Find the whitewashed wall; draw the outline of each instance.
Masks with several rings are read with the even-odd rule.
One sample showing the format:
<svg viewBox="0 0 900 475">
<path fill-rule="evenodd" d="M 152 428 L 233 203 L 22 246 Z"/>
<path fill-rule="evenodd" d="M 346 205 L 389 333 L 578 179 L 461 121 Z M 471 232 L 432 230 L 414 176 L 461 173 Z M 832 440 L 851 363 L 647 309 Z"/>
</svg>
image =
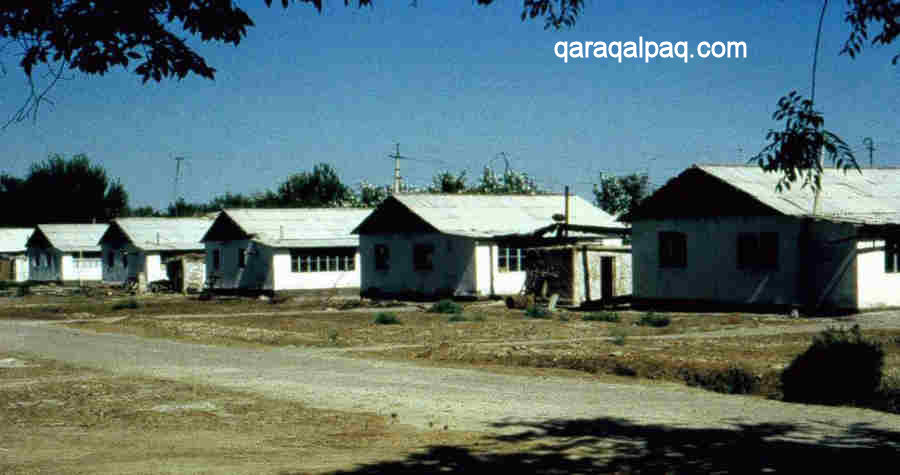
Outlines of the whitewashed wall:
<svg viewBox="0 0 900 475">
<path fill-rule="evenodd" d="M 62 280 L 62 276 L 60 272 L 60 266 L 61 262 L 60 253 L 53 249 L 45 249 L 29 248 L 26 254 L 28 257 L 28 279 L 38 282 L 52 282 Z"/>
<path fill-rule="evenodd" d="M 900 272 L 892 273 L 884 273 L 884 266 L 885 254 L 883 249 L 885 241 L 864 241 L 858 243 L 857 268 L 857 288 L 859 308 L 873 308 L 893 306 L 900 306 Z"/>
<path fill-rule="evenodd" d="M 383 292 L 398 293 L 414 293 L 426 296 L 447 293 L 455 295 L 478 295 L 480 290 L 485 290 L 476 280 L 476 247 L 473 239 L 435 233 L 423 234 L 396 234 L 360 235 L 361 281 L 362 292 L 378 289 Z M 433 270 L 415 270 L 413 264 L 413 254 L 414 244 L 434 244 Z M 375 270 L 374 248 L 377 243 L 387 245 L 390 251 L 390 268 L 386 270 Z M 487 251 L 478 250 L 479 257 Z"/>
<path fill-rule="evenodd" d="M 272 258 L 275 290 L 327 289 L 338 288 L 360 288 L 360 256 L 358 251 L 354 254 L 355 264 L 353 271 L 303 272 L 292 272 L 290 250 L 283 248 L 273 249 Z"/>
<path fill-rule="evenodd" d="M 635 297 L 643 299 L 692 300 L 728 303 L 803 305 L 813 304 L 826 308 L 866 308 L 886 299 L 892 279 L 883 273 L 883 252 L 857 254 L 854 226 L 820 221 L 814 222 L 783 216 L 770 217 L 731 217 L 641 221 L 633 224 L 633 256 Z M 737 237 L 739 232 L 775 232 L 779 233 L 778 268 L 773 270 L 737 269 Z M 658 235 L 659 231 L 679 231 L 687 234 L 687 266 L 683 268 L 660 268 L 658 264 Z"/>
<path fill-rule="evenodd" d="M 652 220 L 643 220 L 633 224 L 632 247 L 634 296 L 640 299 L 688 300 L 733 303 L 789 304 L 799 302 L 801 297 L 797 274 L 799 262 L 797 243 L 802 229 L 799 220 L 785 217 L 722 217 L 718 218 L 695 218 Z M 779 233 L 778 268 L 774 270 L 737 269 L 737 237 L 740 232 L 775 232 Z M 659 263 L 659 247 L 658 234 L 662 231 L 685 232 L 687 240 L 687 266 L 683 268 L 660 268 Z"/>
<path fill-rule="evenodd" d="M 84 281 L 98 281 L 102 280 L 102 265 L 100 257 L 79 257 L 78 254 L 63 254 L 61 257 L 62 266 L 61 267 L 61 274 L 62 280 L 67 282 Z"/>
<path fill-rule="evenodd" d="M 208 276 L 216 276 L 216 288 L 231 289 L 275 290 L 273 270 L 272 259 L 274 254 L 272 248 L 247 240 L 237 240 L 233 241 L 206 242 L 206 272 Z M 241 269 L 238 264 L 238 249 L 246 249 L 246 266 Z M 213 267 L 214 250 L 220 250 L 220 265 L 218 270 Z"/>
<path fill-rule="evenodd" d="M 29 270 L 30 264 L 27 255 L 18 255 L 14 257 L 15 273 L 15 282 L 24 282 L 29 280 Z"/>
</svg>

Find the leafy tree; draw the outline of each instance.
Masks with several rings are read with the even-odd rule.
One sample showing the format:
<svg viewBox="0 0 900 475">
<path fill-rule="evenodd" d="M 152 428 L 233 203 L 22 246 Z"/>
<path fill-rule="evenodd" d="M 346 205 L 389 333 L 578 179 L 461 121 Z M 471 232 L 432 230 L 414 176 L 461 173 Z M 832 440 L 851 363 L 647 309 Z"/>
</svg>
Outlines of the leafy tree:
<svg viewBox="0 0 900 475">
<path fill-rule="evenodd" d="M 315 165 L 312 172 L 302 172 L 291 176 L 279 186 L 277 193 L 281 206 L 286 207 L 318 207 L 339 206 L 353 202 L 351 190 L 345 185 L 341 181 L 333 167 L 325 163 Z"/>
<path fill-rule="evenodd" d="M 477 185 L 469 189 L 469 192 L 496 194 L 528 194 L 545 193 L 537 185 L 532 177 L 525 173 L 508 170 L 498 177 L 490 167 L 485 167 Z"/>
<path fill-rule="evenodd" d="M 184 200 L 184 198 L 178 198 L 175 202 L 168 205 L 165 216 L 170 217 L 195 217 L 202 216 L 208 212 L 210 212 L 208 205 L 200 203 L 189 203 Z"/>
<path fill-rule="evenodd" d="M 161 217 L 162 213 L 155 209 L 151 206 L 141 206 L 143 207 L 132 208 L 128 210 L 126 216 L 129 217 Z"/>
<path fill-rule="evenodd" d="M 650 184 L 648 175 L 634 173 L 622 176 L 601 175 L 599 186 L 595 185 L 593 191 L 596 205 L 605 211 L 615 216 L 620 214 L 626 217 L 650 194 Z"/>
<path fill-rule="evenodd" d="M 118 181 L 111 183 L 104 168 L 98 165 L 92 165 L 86 155 L 80 154 L 68 159 L 58 154 L 50 156 L 46 161 L 32 165 L 29 175 L 21 184 L 19 207 L 23 212 L 20 224 L 31 225 L 42 223 L 69 223 L 103 221 L 119 216 L 128 208 L 128 195 Z"/>
<path fill-rule="evenodd" d="M 373 208 L 377 206 L 390 195 L 390 187 L 374 185 L 364 181 L 359 184 L 359 190 L 352 193 L 350 205 L 354 207 Z"/>
<path fill-rule="evenodd" d="M 466 173 L 463 171 L 456 175 L 448 171 L 437 173 L 432 179 L 432 185 L 427 189 L 431 192 L 436 193 L 461 193 L 466 191 Z"/>
</svg>

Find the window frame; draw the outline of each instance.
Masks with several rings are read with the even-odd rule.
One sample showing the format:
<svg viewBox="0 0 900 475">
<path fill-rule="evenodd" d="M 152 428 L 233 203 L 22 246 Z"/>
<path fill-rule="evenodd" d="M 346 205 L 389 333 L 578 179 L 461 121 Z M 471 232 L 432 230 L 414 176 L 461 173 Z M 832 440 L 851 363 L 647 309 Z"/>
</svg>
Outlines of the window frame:
<svg viewBox="0 0 900 475">
<path fill-rule="evenodd" d="M 498 246 L 497 259 L 497 266 L 498 272 L 520 272 L 525 271 L 525 250 L 522 248 L 507 246 Z"/>
</svg>

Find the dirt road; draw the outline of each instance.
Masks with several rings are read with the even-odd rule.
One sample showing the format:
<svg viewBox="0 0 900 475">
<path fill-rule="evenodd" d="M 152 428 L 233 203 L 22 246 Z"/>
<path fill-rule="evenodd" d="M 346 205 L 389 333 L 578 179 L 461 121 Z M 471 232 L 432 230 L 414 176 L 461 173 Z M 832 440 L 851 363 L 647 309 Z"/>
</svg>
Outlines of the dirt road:
<svg viewBox="0 0 900 475">
<path fill-rule="evenodd" d="M 346 358 L 329 351 L 301 348 L 288 348 L 259 350 L 191 344 L 113 334 L 95 334 L 38 322 L 0 321 L 0 351 L 24 352 L 121 374 L 135 374 L 254 391 L 270 397 L 300 401 L 317 408 L 366 411 L 395 416 L 397 421 L 426 429 L 447 426 L 451 429 L 510 433 L 533 429 L 533 422 L 555 419 L 577 419 L 616 418 L 638 425 L 651 424 L 673 427 L 718 428 L 768 424 L 789 428 L 772 437 L 836 444 L 867 444 L 858 434 L 860 426 L 895 433 L 900 427 L 900 416 L 860 409 L 788 404 L 749 397 L 727 396 L 674 385 L 616 385 L 571 378 L 513 376 L 470 370 L 422 367 L 411 364 Z"/>
</svg>

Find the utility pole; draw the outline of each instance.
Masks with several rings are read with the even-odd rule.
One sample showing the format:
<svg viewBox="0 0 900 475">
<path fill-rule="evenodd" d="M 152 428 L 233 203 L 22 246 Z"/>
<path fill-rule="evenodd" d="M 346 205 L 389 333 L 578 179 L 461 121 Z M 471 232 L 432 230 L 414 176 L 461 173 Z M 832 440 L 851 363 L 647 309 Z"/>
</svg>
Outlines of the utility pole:
<svg viewBox="0 0 900 475">
<path fill-rule="evenodd" d="M 408 157 L 401 156 L 399 151 L 400 143 L 395 144 L 396 147 L 394 155 L 388 155 L 395 160 L 394 174 L 393 189 L 393 194 L 399 194 L 401 191 L 401 181 L 402 179 L 400 173 L 400 160 Z"/>
<path fill-rule="evenodd" d="M 870 137 L 866 137 L 863 139 L 863 143 L 869 153 L 870 168 L 874 168 L 874 164 L 873 153 L 875 150 L 873 139 Z"/>
<path fill-rule="evenodd" d="M 176 165 L 176 171 L 174 180 L 173 201 L 173 205 L 175 208 L 175 214 L 178 218 L 178 187 L 180 175 L 181 162 L 184 160 L 184 157 L 175 157 Z"/>
</svg>

